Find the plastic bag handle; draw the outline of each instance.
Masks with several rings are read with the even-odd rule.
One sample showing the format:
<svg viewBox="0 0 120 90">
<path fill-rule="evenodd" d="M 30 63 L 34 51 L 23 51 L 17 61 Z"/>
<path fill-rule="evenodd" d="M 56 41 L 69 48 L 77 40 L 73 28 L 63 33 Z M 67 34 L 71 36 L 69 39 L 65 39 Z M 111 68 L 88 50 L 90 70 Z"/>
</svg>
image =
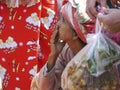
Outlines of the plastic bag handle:
<svg viewBox="0 0 120 90">
<path fill-rule="evenodd" d="M 96 22 L 95 29 L 95 33 L 101 33 L 103 26 L 104 25 L 100 24 L 100 22 L 97 17 Z M 100 12 L 100 14 L 101 14 L 101 13 Z"/>
</svg>

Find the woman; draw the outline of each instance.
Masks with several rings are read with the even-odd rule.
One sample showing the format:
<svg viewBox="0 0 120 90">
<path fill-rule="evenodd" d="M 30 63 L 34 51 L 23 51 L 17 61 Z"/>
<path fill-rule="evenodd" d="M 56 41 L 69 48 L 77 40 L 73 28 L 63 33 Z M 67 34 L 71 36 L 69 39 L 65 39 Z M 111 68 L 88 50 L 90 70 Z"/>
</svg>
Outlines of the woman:
<svg viewBox="0 0 120 90">
<path fill-rule="evenodd" d="M 70 60 L 86 45 L 86 41 L 85 34 L 86 34 L 89 32 L 82 26 L 89 27 L 84 25 L 88 23 L 87 21 L 90 19 L 87 17 L 87 14 L 83 12 L 81 13 L 77 12 L 78 8 L 78 3 L 70 0 L 71 1 L 64 1 L 61 9 L 61 13 L 63 17 L 60 20 L 57 25 L 57 29 L 53 34 L 51 37 L 50 43 L 51 49 L 51 53 L 49 54 L 48 61 L 42 69 L 38 73 L 33 79 L 31 86 L 32 88 L 35 87 L 39 90 L 62 90 L 61 87 L 61 75 L 64 69 Z M 85 8 L 85 0 L 82 1 L 84 1 L 81 5 L 83 4 L 85 10 Z M 91 30 L 91 27 L 88 29 Z M 81 23 L 83 24 L 80 24 Z"/>
</svg>

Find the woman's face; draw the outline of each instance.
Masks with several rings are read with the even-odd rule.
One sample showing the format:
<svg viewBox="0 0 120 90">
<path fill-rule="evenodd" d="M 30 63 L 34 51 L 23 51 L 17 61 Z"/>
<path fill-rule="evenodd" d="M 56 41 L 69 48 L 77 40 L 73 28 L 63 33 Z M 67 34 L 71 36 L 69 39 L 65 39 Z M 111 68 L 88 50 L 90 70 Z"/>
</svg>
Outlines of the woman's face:
<svg viewBox="0 0 120 90">
<path fill-rule="evenodd" d="M 72 39 L 73 35 L 73 30 L 66 20 L 62 17 L 58 22 L 59 34 L 59 38 L 64 41 L 66 42 Z"/>
</svg>

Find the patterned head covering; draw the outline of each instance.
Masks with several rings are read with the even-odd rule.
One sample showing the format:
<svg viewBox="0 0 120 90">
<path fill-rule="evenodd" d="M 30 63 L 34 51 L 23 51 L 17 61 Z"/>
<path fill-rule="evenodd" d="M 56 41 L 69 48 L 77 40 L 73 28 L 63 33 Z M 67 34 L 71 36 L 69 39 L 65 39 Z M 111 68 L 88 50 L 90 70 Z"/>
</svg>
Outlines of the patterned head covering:
<svg viewBox="0 0 120 90">
<path fill-rule="evenodd" d="M 61 9 L 62 16 L 67 20 L 76 32 L 81 40 L 84 42 L 86 42 L 85 34 L 87 34 L 88 33 L 83 26 L 83 24 L 90 20 L 88 16 L 85 11 L 86 4 L 86 0 L 63 0 L 63 4 L 62 2 L 63 5 Z"/>
</svg>

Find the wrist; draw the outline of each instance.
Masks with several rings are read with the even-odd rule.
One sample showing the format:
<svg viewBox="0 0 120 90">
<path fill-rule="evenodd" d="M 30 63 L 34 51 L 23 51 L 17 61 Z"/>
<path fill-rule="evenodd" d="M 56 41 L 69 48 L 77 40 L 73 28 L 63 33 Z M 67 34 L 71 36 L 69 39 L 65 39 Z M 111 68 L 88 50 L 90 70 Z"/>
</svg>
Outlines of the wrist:
<svg viewBox="0 0 120 90">
<path fill-rule="evenodd" d="M 57 56 L 59 55 L 54 54 L 50 53 L 52 54 L 49 54 L 47 65 L 48 72 L 53 68 L 56 62 Z"/>
<path fill-rule="evenodd" d="M 49 72 L 54 68 L 54 64 L 47 63 L 46 65 L 47 69 L 46 71 Z"/>
</svg>

